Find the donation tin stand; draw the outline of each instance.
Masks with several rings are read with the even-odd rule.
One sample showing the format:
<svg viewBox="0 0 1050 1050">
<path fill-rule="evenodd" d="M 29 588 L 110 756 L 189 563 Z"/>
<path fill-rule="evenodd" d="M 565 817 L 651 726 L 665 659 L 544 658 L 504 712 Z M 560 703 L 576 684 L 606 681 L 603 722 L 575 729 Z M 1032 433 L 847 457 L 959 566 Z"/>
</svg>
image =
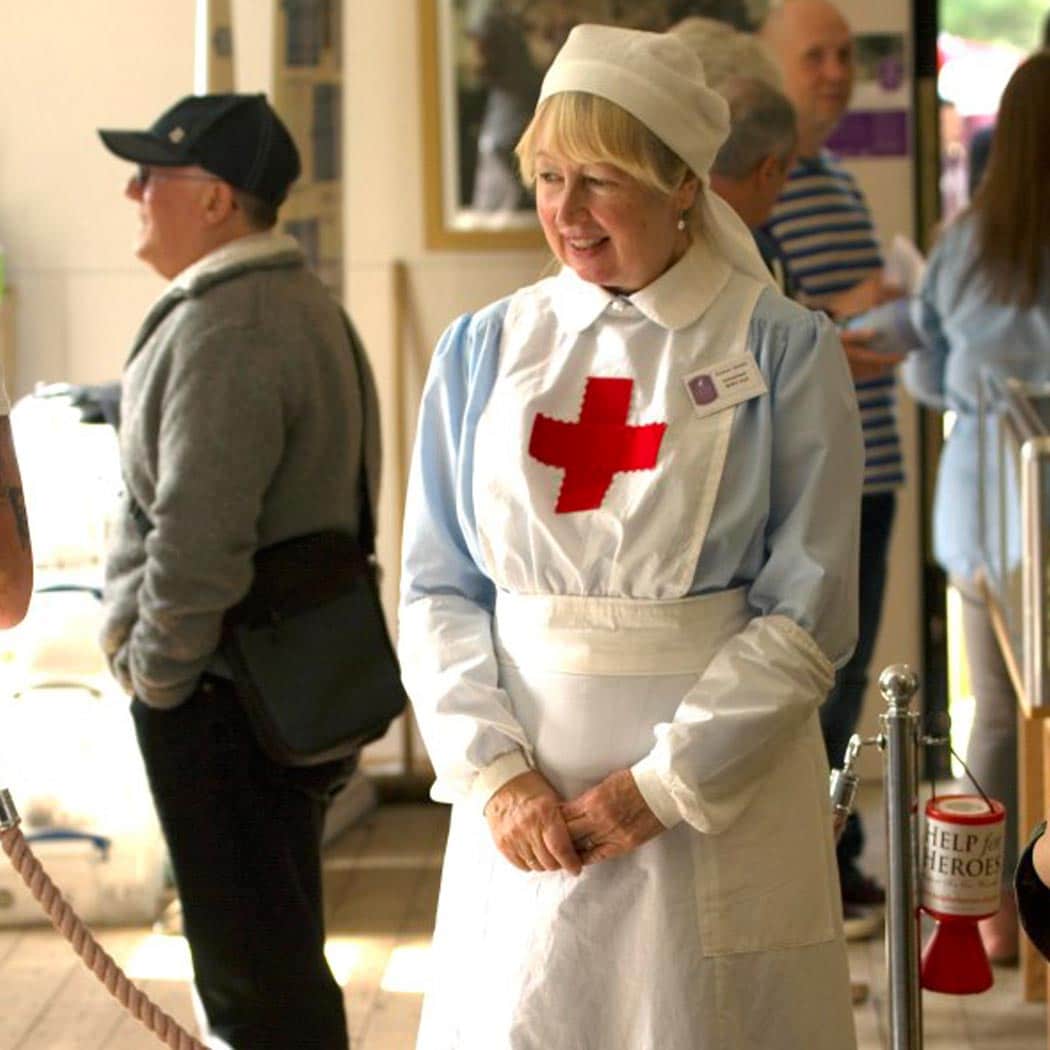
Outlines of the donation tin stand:
<svg viewBox="0 0 1050 1050">
<path fill-rule="evenodd" d="M 847 748 L 842 769 L 832 770 L 830 787 L 835 833 L 839 834 L 853 805 L 858 781 L 854 766 L 862 746 L 875 745 L 883 752 L 884 790 L 888 873 L 886 935 L 889 1050 L 923 1050 L 922 987 L 955 995 L 984 991 L 991 983 L 991 971 L 975 923 L 998 910 L 1003 846 L 1003 805 L 983 794 L 934 796 L 925 807 L 926 833 L 920 839 L 918 808 L 918 757 L 920 745 L 948 745 L 948 738 L 923 735 L 918 713 L 910 707 L 920 683 L 907 665 L 891 665 L 880 674 L 879 687 L 887 706 L 877 736 L 864 740 L 854 734 Z M 937 925 L 920 963 L 920 911 L 936 919 Z"/>
</svg>

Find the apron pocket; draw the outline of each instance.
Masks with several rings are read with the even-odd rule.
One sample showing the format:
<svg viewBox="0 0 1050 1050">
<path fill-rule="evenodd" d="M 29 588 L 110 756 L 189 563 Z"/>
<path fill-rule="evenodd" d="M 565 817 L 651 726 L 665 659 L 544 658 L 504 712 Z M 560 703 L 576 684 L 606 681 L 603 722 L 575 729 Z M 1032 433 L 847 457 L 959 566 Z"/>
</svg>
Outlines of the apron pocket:
<svg viewBox="0 0 1050 1050">
<path fill-rule="evenodd" d="M 827 764 L 815 714 L 766 775 L 754 800 L 735 823 L 721 835 L 693 835 L 693 847 L 697 878 L 697 908 L 704 956 L 714 956 L 795 947 L 827 941 L 838 935 L 837 910 L 838 887 L 832 839 Z"/>
</svg>

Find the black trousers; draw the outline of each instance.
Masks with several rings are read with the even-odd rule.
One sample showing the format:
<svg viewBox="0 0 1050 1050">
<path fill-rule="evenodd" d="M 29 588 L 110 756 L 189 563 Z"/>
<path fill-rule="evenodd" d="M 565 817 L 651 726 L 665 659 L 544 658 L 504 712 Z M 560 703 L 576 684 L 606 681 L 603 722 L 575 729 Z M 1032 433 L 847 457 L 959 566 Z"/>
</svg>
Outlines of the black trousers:
<svg viewBox="0 0 1050 1050">
<path fill-rule="evenodd" d="M 206 675 L 194 693 L 175 709 L 159 710 L 133 699 L 132 714 L 156 809 L 167 841 L 183 911 L 184 930 L 192 953 L 196 984 L 213 1032 L 237 1050 L 345 1050 L 349 1046 L 341 991 L 325 961 L 320 848 L 323 817 L 331 795 L 352 770 L 352 761 L 295 769 L 276 765 L 260 750 L 230 682 Z"/>
</svg>

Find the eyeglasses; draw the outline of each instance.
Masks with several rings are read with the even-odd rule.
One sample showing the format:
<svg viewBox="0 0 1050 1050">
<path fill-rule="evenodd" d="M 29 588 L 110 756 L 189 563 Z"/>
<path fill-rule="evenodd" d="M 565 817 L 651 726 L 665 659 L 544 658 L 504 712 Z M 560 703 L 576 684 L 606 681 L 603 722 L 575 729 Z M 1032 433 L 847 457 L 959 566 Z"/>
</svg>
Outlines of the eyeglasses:
<svg viewBox="0 0 1050 1050">
<path fill-rule="evenodd" d="M 138 192 L 144 192 L 151 181 L 163 180 L 208 181 L 223 181 L 216 176 L 210 175 L 199 175 L 140 165 L 130 177 L 129 182 Z"/>
</svg>

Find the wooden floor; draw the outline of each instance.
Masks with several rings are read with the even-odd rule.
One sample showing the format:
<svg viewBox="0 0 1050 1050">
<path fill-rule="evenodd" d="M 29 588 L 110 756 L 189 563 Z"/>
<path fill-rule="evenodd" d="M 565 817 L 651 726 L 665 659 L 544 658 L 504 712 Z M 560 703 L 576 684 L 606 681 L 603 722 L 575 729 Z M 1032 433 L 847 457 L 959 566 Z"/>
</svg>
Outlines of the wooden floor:
<svg viewBox="0 0 1050 1050">
<path fill-rule="evenodd" d="M 326 852 L 326 880 L 329 909 L 329 958 L 344 990 L 354 1050 L 411 1050 L 417 1025 L 447 817 L 445 808 L 431 805 L 383 806 L 343 835 Z M 50 927 L 27 930 L 0 930 L 0 1050 L 130 1050 L 162 1045 L 123 1010 Z M 1020 1002 L 1017 970 L 997 970 L 995 988 L 981 996 L 956 998 L 926 993 L 924 1000 L 925 1050 L 1047 1050 L 1043 1006 Z M 147 929 L 99 930 L 101 944 L 165 1010 L 194 1030 L 188 989 L 189 965 L 182 938 L 154 934 Z M 871 983 L 871 998 L 855 1010 L 861 1050 L 888 1048 L 882 942 L 877 940 L 850 946 L 853 978 Z M 882 850 L 876 817 L 869 821 L 869 866 L 877 869 Z"/>
</svg>

